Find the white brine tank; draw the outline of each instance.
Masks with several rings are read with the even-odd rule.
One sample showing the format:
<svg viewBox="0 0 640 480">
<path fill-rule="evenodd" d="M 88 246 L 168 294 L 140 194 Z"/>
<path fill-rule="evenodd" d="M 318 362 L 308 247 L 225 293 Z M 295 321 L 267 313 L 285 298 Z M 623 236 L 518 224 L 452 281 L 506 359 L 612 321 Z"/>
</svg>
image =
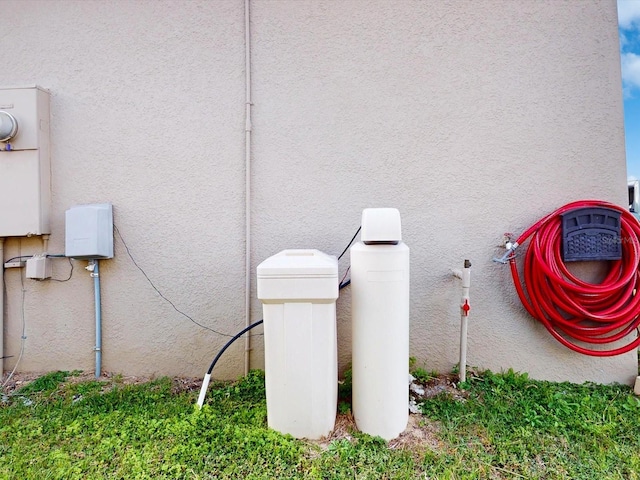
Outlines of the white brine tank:
<svg viewBox="0 0 640 480">
<path fill-rule="evenodd" d="M 362 432 L 389 440 L 397 437 L 405 430 L 408 422 L 409 324 L 409 248 L 402 242 L 400 213 L 395 208 L 370 208 L 363 211 L 362 220 L 361 241 L 351 248 L 352 338 L 352 406 L 356 425 Z"/>
<path fill-rule="evenodd" d="M 265 373 L 268 426 L 274 430 L 300 438 L 318 439 L 329 434 L 333 429 L 335 424 L 337 401 L 337 351 L 336 328 L 336 300 L 338 296 L 338 265 L 336 257 L 330 256 L 317 250 L 285 250 L 267 259 L 257 267 L 257 294 L 263 305 L 265 356 Z"/>
</svg>

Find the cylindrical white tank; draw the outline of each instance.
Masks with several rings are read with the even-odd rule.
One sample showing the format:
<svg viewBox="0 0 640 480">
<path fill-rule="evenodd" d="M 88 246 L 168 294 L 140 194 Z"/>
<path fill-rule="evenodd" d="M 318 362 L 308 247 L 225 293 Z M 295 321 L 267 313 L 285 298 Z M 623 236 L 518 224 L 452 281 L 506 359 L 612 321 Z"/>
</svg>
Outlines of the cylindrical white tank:
<svg viewBox="0 0 640 480">
<path fill-rule="evenodd" d="M 352 404 L 355 421 L 360 431 L 389 440 L 395 438 L 405 430 L 408 421 L 409 325 L 409 249 L 401 240 L 399 211 L 393 209 L 364 209 L 362 225 L 361 241 L 351 248 L 352 339 Z"/>
<path fill-rule="evenodd" d="M 330 256 L 317 250 L 286 250 L 267 259 L 257 267 L 257 294 L 263 305 L 265 356 L 265 375 L 268 425 L 275 430 L 299 438 L 317 439 L 328 435 L 333 429 L 335 424 L 337 401 L 337 352 L 336 329 L 336 300 L 338 296 L 338 266 L 336 257 Z"/>
</svg>

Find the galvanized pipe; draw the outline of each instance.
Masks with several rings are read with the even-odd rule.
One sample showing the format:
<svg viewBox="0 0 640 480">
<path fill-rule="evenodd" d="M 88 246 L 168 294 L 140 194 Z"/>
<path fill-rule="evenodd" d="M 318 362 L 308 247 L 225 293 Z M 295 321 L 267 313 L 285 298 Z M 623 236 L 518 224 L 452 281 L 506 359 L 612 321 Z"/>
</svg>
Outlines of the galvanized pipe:
<svg viewBox="0 0 640 480">
<path fill-rule="evenodd" d="M 95 312 L 95 377 L 99 378 L 101 374 L 102 352 L 102 337 L 101 333 L 102 325 L 101 298 L 99 264 L 99 260 L 91 260 L 93 266 L 93 270 L 91 274 L 94 280 Z"/>
<path fill-rule="evenodd" d="M 4 370 L 4 351 L 3 347 L 4 343 L 4 334 L 3 336 L 4 328 L 4 243 L 5 239 L 2 237 L 0 237 L 0 379 L 2 378 Z"/>
<path fill-rule="evenodd" d="M 251 116 L 251 66 L 250 55 L 251 51 L 250 36 L 250 0 L 245 0 L 245 72 L 246 76 L 245 81 L 246 92 L 245 105 L 245 329 L 251 325 L 251 135 L 252 131 Z M 250 367 L 251 337 L 248 332 L 245 337 L 244 372 L 245 376 L 249 371 Z"/>
</svg>

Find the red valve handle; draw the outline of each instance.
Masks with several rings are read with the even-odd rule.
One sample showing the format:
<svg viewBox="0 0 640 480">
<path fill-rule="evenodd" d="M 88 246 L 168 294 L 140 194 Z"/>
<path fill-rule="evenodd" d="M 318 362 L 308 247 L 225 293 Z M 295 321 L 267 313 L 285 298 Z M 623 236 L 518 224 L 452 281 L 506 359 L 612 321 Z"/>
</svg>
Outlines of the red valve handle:
<svg viewBox="0 0 640 480">
<path fill-rule="evenodd" d="M 465 298 L 464 303 L 461 307 L 462 311 L 463 309 L 463 315 L 465 316 L 469 316 L 470 306 L 468 302 L 468 299 L 466 299 Z"/>
</svg>

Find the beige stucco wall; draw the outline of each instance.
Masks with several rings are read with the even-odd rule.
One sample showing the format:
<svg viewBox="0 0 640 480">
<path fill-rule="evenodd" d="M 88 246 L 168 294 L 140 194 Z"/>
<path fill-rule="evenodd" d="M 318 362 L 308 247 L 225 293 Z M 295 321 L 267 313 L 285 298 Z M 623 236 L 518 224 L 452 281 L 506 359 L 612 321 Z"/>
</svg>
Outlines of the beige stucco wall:
<svg viewBox="0 0 640 480">
<path fill-rule="evenodd" d="M 449 273 L 467 258 L 473 262 L 472 299 L 468 364 L 497 371 L 511 367 L 538 378 L 630 382 L 637 372 L 635 353 L 608 359 L 585 358 L 560 346 L 520 307 L 507 268 L 491 262 L 504 231 L 519 233 L 541 216 L 569 201 L 593 197 L 624 204 L 626 179 L 615 1 L 503 1 L 499 2 L 252 0 L 253 137 L 252 198 L 252 272 L 263 259 L 285 248 L 313 247 L 337 255 L 356 231 L 364 207 L 394 206 L 402 213 L 404 239 L 411 249 L 411 353 L 424 368 L 448 371 L 457 363 L 460 285 Z M 113 202 L 116 223 L 137 262 L 168 299 L 200 323 L 231 335 L 244 327 L 244 1 L 234 0 L 178 2 L 0 1 L 3 51 L 11 53 L 0 70 L 0 85 L 39 84 L 51 90 L 53 225 L 49 253 L 64 251 L 64 211 L 75 203 Z M 226 339 L 194 325 L 160 298 L 127 256 L 123 243 L 116 237 L 116 258 L 102 262 L 104 370 L 132 374 L 201 375 Z M 20 370 L 93 369 L 93 282 L 78 260 L 72 280 L 67 283 L 24 281 L 25 348 Z M 13 368 L 20 349 L 23 293 L 18 269 L 6 272 L 5 369 Z M 339 357 L 343 369 L 350 359 L 349 291 L 345 288 L 338 302 Z M 242 374 L 243 347 L 239 341 L 224 357 L 213 376 L 231 378 Z M 40 252 L 39 239 L 8 239 L 4 257 Z M 255 336 L 252 367 L 263 366 L 262 338 Z M 55 277 L 65 277 L 69 267 L 65 260 L 55 260 Z M 261 319 L 261 306 L 254 297 L 251 315 Z"/>
</svg>

